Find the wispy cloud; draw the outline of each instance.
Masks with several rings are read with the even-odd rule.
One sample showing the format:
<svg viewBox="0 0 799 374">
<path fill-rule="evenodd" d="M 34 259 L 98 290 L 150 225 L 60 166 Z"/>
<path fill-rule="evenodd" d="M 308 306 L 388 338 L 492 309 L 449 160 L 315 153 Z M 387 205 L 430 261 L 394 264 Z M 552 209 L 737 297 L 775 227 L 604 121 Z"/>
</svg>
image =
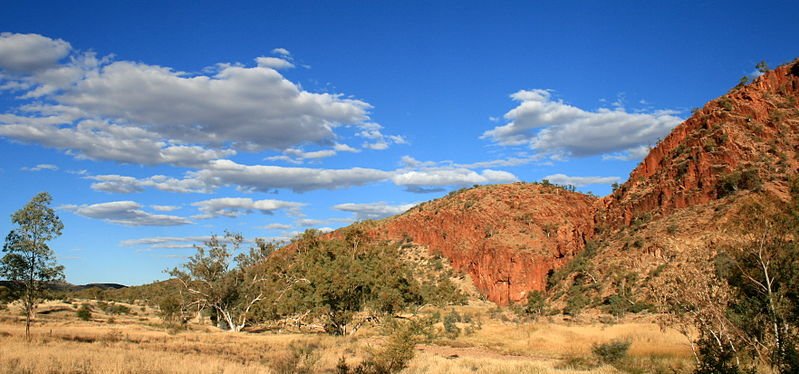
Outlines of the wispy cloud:
<svg viewBox="0 0 799 374">
<path fill-rule="evenodd" d="M 416 203 L 394 205 L 383 202 L 376 202 L 372 203 L 344 203 L 333 206 L 333 209 L 355 213 L 356 220 L 379 219 L 394 215 L 400 214 L 406 211 L 416 205 Z"/>
<path fill-rule="evenodd" d="M 51 171 L 55 171 L 59 170 L 59 167 L 55 165 L 51 164 L 38 164 L 38 165 L 31 167 L 24 167 L 20 170 L 34 172 L 46 170 Z"/>
<path fill-rule="evenodd" d="M 127 226 L 174 226 L 192 224 L 190 220 L 179 216 L 155 214 L 144 211 L 141 204 L 133 201 L 116 201 L 104 203 L 77 205 L 63 205 L 60 208 L 81 216 Z"/>
</svg>

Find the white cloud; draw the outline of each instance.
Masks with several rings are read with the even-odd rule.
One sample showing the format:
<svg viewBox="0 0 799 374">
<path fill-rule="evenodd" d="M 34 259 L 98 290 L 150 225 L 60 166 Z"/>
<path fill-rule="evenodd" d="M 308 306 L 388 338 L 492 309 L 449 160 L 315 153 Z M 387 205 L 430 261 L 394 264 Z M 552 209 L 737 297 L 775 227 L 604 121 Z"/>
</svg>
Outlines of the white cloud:
<svg viewBox="0 0 799 374">
<path fill-rule="evenodd" d="M 292 225 L 277 223 L 273 223 L 265 226 L 263 227 L 270 230 L 288 230 L 292 228 L 293 227 Z"/>
<path fill-rule="evenodd" d="M 36 166 L 32 167 L 23 167 L 22 170 L 25 171 L 29 171 L 33 172 L 40 171 L 44 170 L 55 171 L 59 170 L 59 167 L 55 165 L 51 164 L 37 164 Z"/>
<path fill-rule="evenodd" d="M 379 219 L 403 213 L 416 205 L 416 203 L 396 205 L 392 205 L 385 202 L 377 202 L 373 203 L 344 203 L 333 206 L 334 209 L 342 211 L 353 212 L 358 220 Z"/>
<path fill-rule="evenodd" d="M 105 175 L 87 176 L 83 178 L 97 181 L 90 186 L 95 190 L 116 193 L 130 193 L 143 191 L 146 187 L 164 191 L 173 192 L 210 193 L 222 187 L 235 186 L 238 190 L 246 192 L 267 192 L 284 189 L 300 192 L 324 189 L 332 190 L 386 181 L 390 181 L 412 192 L 426 192 L 439 191 L 448 186 L 462 187 L 477 184 L 506 183 L 519 181 L 513 174 L 505 171 L 486 169 L 476 171 L 461 166 L 431 162 L 420 162 L 408 156 L 403 158 L 404 168 L 392 171 L 364 168 L 332 169 L 240 164 L 230 160 L 215 160 L 207 163 L 202 169 L 188 172 L 181 179 L 160 175 L 144 178 L 116 175 Z"/>
<path fill-rule="evenodd" d="M 580 187 L 588 185 L 599 184 L 610 184 L 618 182 L 622 179 L 614 176 L 603 177 L 599 176 L 589 176 L 585 177 L 575 176 L 570 176 L 563 174 L 555 174 L 553 175 L 549 175 L 543 178 L 553 183 L 561 185 L 572 185 L 576 187 Z"/>
<path fill-rule="evenodd" d="M 69 54 L 71 48 L 70 44 L 60 39 L 52 39 L 36 34 L 18 34 L 5 32 L 0 34 L 0 68 L 13 73 L 29 73 L 52 67 Z"/>
<path fill-rule="evenodd" d="M 300 149 L 292 148 L 283 151 L 283 155 L 267 157 L 266 160 L 273 161 L 284 161 L 297 164 L 301 164 L 306 160 L 314 160 L 324 158 L 331 157 L 337 154 L 336 150 L 332 149 L 313 151 L 309 151 L 307 152 Z"/>
<path fill-rule="evenodd" d="M 95 74 L 90 75 L 57 99 L 61 102 L 97 116 L 136 124 L 172 140 L 216 146 L 231 144 L 241 150 L 282 149 L 301 143 L 328 143 L 334 138 L 333 128 L 341 124 L 360 124 L 368 119 L 367 111 L 371 106 L 363 101 L 343 98 L 339 95 L 304 91 L 273 69 L 261 67 L 224 66 L 215 76 L 192 76 L 163 67 L 120 61 L 104 66 Z"/>
<path fill-rule="evenodd" d="M 89 218 L 98 219 L 117 224 L 129 226 L 170 226 L 191 224 L 192 222 L 185 218 L 176 216 L 154 214 L 143 211 L 141 205 L 133 201 L 115 201 L 111 202 L 87 205 L 65 205 L 60 208 L 73 212 L 75 214 Z"/>
<path fill-rule="evenodd" d="M 646 157 L 651 151 L 651 147 L 647 145 L 641 145 L 643 146 L 634 147 L 622 152 L 611 153 L 603 155 L 602 158 L 604 160 L 614 160 L 631 161 L 635 161 L 640 160 Z"/>
<path fill-rule="evenodd" d="M 386 135 L 382 133 L 382 126 L 375 123 L 367 123 L 362 126 L 364 129 L 356 134 L 358 136 L 368 140 L 362 144 L 363 148 L 374 150 L 385 150 L 392 144 L 408 144 L 404 137 L 397 135 Z"/>
<path fill-rule="evenodd" d="M 244 214 L 248 214 L 256 210 L 264 214 L 272 214 L 276 211 L 282 209 L 287 210 L 289 214 L 296 215 L 300 214 L 299 209 L 306 204 L 301 203 L 267 199 L 255 201 L 249 198 L 217 198 L 196 202 L 191 204 L 199 209 L 202 214 L 194 217 L 200 219 L 212 218 L 221 216 L 234 218 Z"/>
<path fill-rule="evenodd" d="M 641 147 L 652 143 L 668 134 L 682 119 L 676 116 L 674 111 L 661 110 L 648 113 L 628 113 L 622 107 L 615 110 L 603 109 L 588 111 L 551 98 L 551 93 L 546 90 L 536 89 L 516 92 L 510 97 L 520 105 L 505 114 L 504 118 L 510 122 L 485 132 L 482 137 L 489 139 L 501 145 L 510 146 L 526 145 L 539 152 L 557 157 L 572 156 L 585 156 L 634 152 Z"/>
<path fill-rule="evenodd" d="M 180 206 L 166 205 L 150 205 L 150 207 L 154 210 L 162 212 L 167 212 L 174 211 L 180 209 Z"/>
<path fill-rule="evenodd" d="M 143 250 L 147 251 L 157 249 L 175 249 L 192 248 L 196 245 L 200 245 L 212 238 L 209 236 L 194 236 L 192 237 L 153 237 L 134 239 L 123 240 L 120 244 L 127 247 L 144 247 Z"/>
<path fill-rule="evenodd" d="M 217 186 L 208 184 L 201 180 L 190 178 L 178 179 L 161 175 L 157 175 L 146 178 L 139 179 L 128 176 L 114 175 L 108 175 L 86 176 L 84 178 L 96 181 L 91 186 L 92 190 L 114 193 L 131 193 L 143 191 L 146 188 L 153 188 L 159 190 L 168 192 L 189 193 L 209 193 L 215 190 Z"/>
<path fill-rule="evenodd" d="M 451 186 L 461 187 L 479 184 L 509 183 L 518 181 L 518 178 L 509 172 L 488 169 L 478 172 L 464 168 L 450 167 L 434 167 L 417 170 L 412 170 L 401 172 L 392 177 L 392 181 L 397 185 L 405 187 L 409 192 L 432 192 L 442 190 L 442 187 Z"/>
<path fill-rule="evenodd" d="M 347 152 L 356 153 L 360 152 L 359 150 L 346 144 L 345 144 L 338 143 L 334 145 L 334 150 L 338 152 Z"/>
<path fill-rule="evenodd" d="M 75 127 L 57 127 L 53 125 L 27 122 L 0 124 L 0 135 L 24 142 L 36 143 L 53 148 L 66 150 L 80 159 L 103 160 L 113 160 L 119 162 L 150 165 L 166 163 L 178 165 L 199 165 L 208 161 L 235 154 L 233 150 L 210 150 L 197 146 L 175 145 L 159 140 L 158 135 L 140 128 L 116 126 L 103 121 L 86 120 L 77 123 Z M 0 118 L 0 123 L 4 120 Z"/>
<path fill-rule="evenodd" d="M 294 67 L 294 64 L 289 61 L 282 58 L 270 57 L 257 57 L 256 60 L 258 67 L 264 67 L 271 68 L 276 70 L 292 68 Z"/>
<path fill-rule="evenodd" d="M 198 171 L 188 173 L 190 178 L 202 181 L 208 185 L 219 186 L 234 185 L 245 191 L 259 191 L 263 192 L 278 189 L 289 189 L 296 192 L 302 192 L 321 189 L 335 189 L 363 185 L 380 181 L 389 178 L 392 173 L 380 170 L 361 168 L 339 169 L 322 169 L 257 165 L 244 165 L 228 160 L 218 160 L 210 163 L 208 167 Z"/>
<path fill-rule="evenodd" d="M 338 154 L 338 152 L 346 152 L 357 153 L 361 151 L 346 144 L 337 143 L 333 145 L 333 149 L 326 149 L 314 151 L 307 151 L 297 148 L 291 148 L 284 150 L 282 155 L 266 157 L 266 160 L 273 161 L 283 161 L 295 164 L 301 164 L 309 160 L 318 160 L 324 158 L 332 157 Z"/>
<path fill-rule="evenodd" d="M 271 52 L 274 54 L 285 56 L 291 56 L 291 55 L 290 51 L 284 48 L 274 48 Z"/>
<path fill-rule="evenodd" d="M 311 227 L 320 225 L 326 222 L 321 220 L 315 219 L 299 219 L 301 220 L 297 220 L 297 224 L 304 227 Z"/>
<path fill-rule="evenodd" d="M 308 144 L 334 146 L 340 137 L 336 129 L 345 126 L 368 132 L 375 140 L 370 147 L 404 143 L 403 137 L 382 134 L 380 125 L 373 123 L 369 116 L 370 104 L 341 94 L 308 92 L 275 70 L 292 66 L 290 54 L 285 48 L 273 50 L 282 57 L 259 57 L 253 67 L 236 64 L 220 64 L 204 73 L 192 74 L 165 67 L 128 61 L 114 61 L 110 58 L 98 58 L 92 53 L 73 52 L 66 42 L 32 34 L 4 34 L 0 37 L 0 68 L 14 71 L 16 75 L 0 75 L 0 88 L 21 91 L 24 98 L 39 98 L 48 104 L 23 105 L 17 109 L 20 114 L 0 114 L 0 136 L 63 150 L 82 158 L 142 164 L 172 164 L 195 167 L 207 161 L 231 156 L 237 151 L 285 150 Z"/>
</svg>

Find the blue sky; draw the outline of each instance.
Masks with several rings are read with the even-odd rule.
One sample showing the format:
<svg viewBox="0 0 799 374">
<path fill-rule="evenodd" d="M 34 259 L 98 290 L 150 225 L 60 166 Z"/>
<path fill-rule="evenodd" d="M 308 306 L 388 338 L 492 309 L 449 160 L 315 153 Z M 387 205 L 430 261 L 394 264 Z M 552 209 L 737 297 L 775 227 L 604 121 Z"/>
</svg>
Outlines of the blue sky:
<svg viewBox="0 0 799 374">
<path fill-rule="evenodd" d="M 466 2 L 169 2 L 149 1 L 72 3 L 27 1 L 4 4 L 0 19 L 0 183 L 0 217 L 8 217 L 39 191 L 49 191 L 65 225 L 64 235 L 52 243 L 71 283 L 112 282 L 139 284 L 166 278 L 162 271 L 179 263 L 192 252 L 191 245 L 226 229 L 253 237 L 286 238 L 307 228 L 334 229 L 359 219 L 384 217 L 467 185 L 548 179 L 599 195 L 608 194 L 611 183 L 624 180 L 649 147 L 690 114 L 690 110 L 726 92 L 763 60 L 774 66 L 797 58 L 796 2 Z M 11 230 L 10 219 L 2 219 L 0 232 Z"/>
</svg>

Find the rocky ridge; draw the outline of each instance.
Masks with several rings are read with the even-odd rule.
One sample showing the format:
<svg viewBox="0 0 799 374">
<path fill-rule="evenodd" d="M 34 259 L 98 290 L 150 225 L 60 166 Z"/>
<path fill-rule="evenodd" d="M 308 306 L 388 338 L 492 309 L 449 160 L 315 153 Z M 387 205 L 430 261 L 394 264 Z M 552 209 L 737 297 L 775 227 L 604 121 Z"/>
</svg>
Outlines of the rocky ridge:
<svg viewBox="0 0 799 374">
<path fill-rule="evenodd" d="M 799 170 L 799 62 L 795 61 L 765 73 L 747 85 L 739 85 L 723 96 L 706 104 L 655 146 L 648 155 L 631 173 L 629 179 L 610 195 L 600 199 L 548 184 L 528 183 L 475 187 L 454 192 L 443 198 L 424 203 L 403 214 L 379 221 L 371 229 L 374 236 L 397 241 L 410 240 L 448 258 L 455 269 L 469 274 L 475 285 L 488 299 L 501 305 L 523 300 L 530 290 L 545 290 L 548 275 L 568 262 L 584 249 L 589 239 L 605 243 L 596 260 L 597 264 L 623 263 L 630 270 L 644 272 L 643 259 L 655 264 L 672 247 L 689 246 L 700 249 L 731 217 L 730 208 L 741 198 L 752 199 L 751 193 L 771 201 L 788 200 L 789 180 Z M 675 230 L 682 235 L 664 234 Z M 625 252 L 632 248 L 638 249 L 637 253 Z M 637 244 L 645 239 L 647 244 Z"/>
</svg>

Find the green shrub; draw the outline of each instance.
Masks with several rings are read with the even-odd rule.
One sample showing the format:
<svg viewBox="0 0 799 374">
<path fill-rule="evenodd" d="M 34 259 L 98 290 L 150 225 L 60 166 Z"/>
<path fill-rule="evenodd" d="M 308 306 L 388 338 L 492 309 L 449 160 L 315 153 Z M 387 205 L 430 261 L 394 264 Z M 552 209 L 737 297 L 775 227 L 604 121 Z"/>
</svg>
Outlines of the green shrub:
<svg viewBox="0 0 799 374">
<path fill-rule="evenodd" d="M 632 341 L 626 340 L 613 340 L 606 343 L 597 344 L 592 347 L 592 352 L 601 362 L 609 364 L 617 363 L 622 360 L 626 356 Z"/>
<path fill-rule="evenodd" d="M 460 334 L 462 330 L 456 324 L 461 321 L 461 316 L 454 310 L 453 310 L 445 316 L 443 320 L 444 333 L 447 338 L 453 339 L 457 338 Z"/>
<path fill-rule="evenodd" d="M 77 317 L 81 319 L 82 320 L 87 321 L 91 319 L 92 315 L 90 308 L 87 304 L 83 304 L 77 311 L 76 313 Z"/>
<path fill-rule="evenodd" d="M 567 315 L 574 316 L 578 316 L 583 309 L 591 303 L 588 297 L 584 295 L 582 291 L 577 291 L 579 292 L 574 292 L 569 296 L 566 307 L 563 309 L 563 313 Z"/>
<path fill-rule="evenodd" d="M 720 198 L 727 196 L 740 190 L 744 190 L 759 191 L 762 187 L 762 181 L 756 168 L 748 168 L 750 169 L 737 170 L 721 177 L 717 185 L 717 196 Z"/>
<path fill-rule="evenodd" d="M 524 313 L 529 316 L 536 318 L 545 314 L 547 310 L 547 304 L 546 299 L 544 295 L 541 291 L 531 291 L 527 296 L 527 302 L 524 308 Z"/>
<path fill-rule="evenodd" d="M 359 365 L 355 369 L 350 369 L 343 357 L 339 359 L 336 369 L 336 373 L 341 374 L 387 374 L 398 373 L 407 368 L 408 364 L 413 358 L 415 353 L 414 349 L 417 341 L 414 323 L 399 326 L 391 335 L 381 350 L 370 352 L 368 357 Z"/>
<path fill-rule="evenodd" d="M 726 97 L 721 99 L 718 102 L 722 108 L 723 108 L 728 111 L 732 111 L 733 110 L 733 106 L 731 101 L 727 98 Z"/>
</svg>

